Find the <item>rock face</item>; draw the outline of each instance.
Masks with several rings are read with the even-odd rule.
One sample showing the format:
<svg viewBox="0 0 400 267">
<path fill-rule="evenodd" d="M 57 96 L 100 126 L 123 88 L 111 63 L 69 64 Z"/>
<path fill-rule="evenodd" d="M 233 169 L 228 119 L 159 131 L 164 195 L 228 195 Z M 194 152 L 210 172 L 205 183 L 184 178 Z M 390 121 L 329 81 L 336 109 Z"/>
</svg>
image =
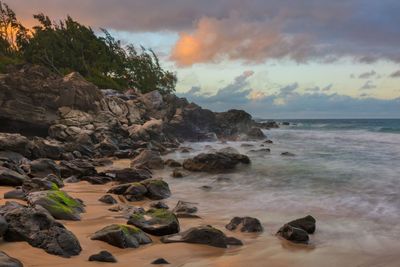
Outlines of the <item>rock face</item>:
<svg viewBox="0 0 400 267">
<path fill-rule="evenodd" d="M 128 224 L 133 225 L 141 229 L 145 232 L 153 235 L 160 236 L 178 233 L 180 229 L 179 223 L 177 218 L 174 213 L 165 209 L 151 209 L 146 212 L 134 214 L 128 219 Z"/>
<path fill-rule="evenodd" d="M 27 197 L 28 203 L 34 206 L 38 206 L 42 207 L 48 211 L 54 218 L 64 220 L 80 220 L 80 213 L 84 212 L 83 204 L 79 201 L 71 197 L 63 191 L 57 190 L 49 190 L 47 191 L 41 191 L 30 193 Z"/>
<path fill-rule="evenodd" d="M 54 220 L 47 212 L 21 206 L 20 205 L 11 203 L 2 207 L 0 212 L 4 217 L 8 224 L 8 228 L 3 237 L 5 241 L 12 242 L 21 241 L 25 241 L 34 247 L 40 248 L 46 251 L 47 253 L 57 255 L 64 257 L 68 257 L 77 255 L 81 252 L 81 248 L 79 242 L 73 233 L 64 228 L 62 224 Z"/>
<path fill-rule="evenodd" d="M 200 171 L 205 172 L 215 172 L 229 170 L 235 168 L 237 164 L 241 163 L 246 164 L 250 164 L 250 159 L 246 155 L 229 153 L 222 153 L 219 152 L 215 153 L 209 153 L 205 154 L 205 153 L 200 154 L 193 158 L 185 160 L 183 166 L 186 170 L 198 172 Z"/>
<path fill-rule="evenodd" d="M 221 231 L 211 226 L 202 226 L 198 227 L 194 227 L 184 232 L 177 234 L 173 235 L 169 235 L 161 238 L 162 243 L 171 243 L 180 242 L 200 244 L 223 248 L 226 248 L 231 245 L 242 245 L 241 241 L 237 239 L 232 237 L 228 237 Z"/>
<path fill-rule="evenodd" d="M 259 220 L 255 218 L 249 217 L 234 217 L 230 222 L 230 223 L 226 225 L 226 229 L 231 230 L 231 231 L 235 230 L 241 225 L 240 231 L 243 232 L 262 232 L 263 228 Z"/>
<path fill-rule="evenodd" d="M 96 232 L 91 238 L 93 240 L 98 240 L 103 241 L 111 245 L 121 248 L 136 248 L 143 244 L 147 244 L 152 242 L 151 238 L 146 235 L 143 231 L 135 227 L 130 226 L 113 224 L 106 227 Z"/>
<path fill-rule="evenodd" d="M 0 251 L 0 266 L 3 267 L 23 267 L 23 265 L 20 261 L 16 259 L 11 257 L 4 252 Z"/>
</svg>

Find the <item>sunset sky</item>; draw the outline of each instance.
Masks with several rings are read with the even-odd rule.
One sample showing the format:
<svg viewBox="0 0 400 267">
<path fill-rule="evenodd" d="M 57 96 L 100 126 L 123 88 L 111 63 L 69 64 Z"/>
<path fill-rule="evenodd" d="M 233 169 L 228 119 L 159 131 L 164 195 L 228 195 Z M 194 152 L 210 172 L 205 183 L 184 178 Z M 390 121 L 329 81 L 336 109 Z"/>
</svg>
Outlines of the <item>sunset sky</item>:
<svg viewBox="0 0 400 267">
<path fill-rule="evenodd" d="M 92 26 L 94 30 L 105 27 L 125 43 L 132 43 L 154 49 L 160 57 L 165 67 L 176 72 L 178 77 L 177 93 L 203 106 L 219 111 L 231 108 L 244 108 L 258 118 L 319 118 L 400 117 L 400 1 L 396 0 L 247 0 L 140 0 L 9 0 L 5 2 L 11 6 L 24 24 L 33 25 L 32 14 L 43 12 L 55 20 L 63 18 L 68 14 L 84 24 Z"/>
</svg>

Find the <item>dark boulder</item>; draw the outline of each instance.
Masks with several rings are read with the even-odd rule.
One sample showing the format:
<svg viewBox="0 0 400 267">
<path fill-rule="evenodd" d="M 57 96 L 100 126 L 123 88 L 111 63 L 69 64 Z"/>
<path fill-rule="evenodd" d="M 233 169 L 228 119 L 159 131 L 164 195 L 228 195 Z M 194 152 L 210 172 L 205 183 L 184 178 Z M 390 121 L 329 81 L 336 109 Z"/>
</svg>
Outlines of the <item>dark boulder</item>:
<svg viewBox="0 0 400 267">
<path fill-rule="evenodd" d="M 148 179 L 152 177 L 152 175 L 150 171 L 145 169 L 129 168 L 123 168 L 125 169 L 111 170 L 104 171 L 105 174 L 111 177 L 116 181 L 123 183 L 139 182 Z"/>
<path fill-rule="evenodd" d="M 0 215 L 0 237 L 2 237 L 7 230 L 8 228 L 8 224 L 6 220 L 5 220 L 3 216 Z"/>
<path fill-rule="evenodd" d="M 171 243 L 180 242 L 200 244 L 223 248 L 226 248 L 231 245 L 244 245 L 241 241 L 237 239 L 232 237 L 228 237 L 221 231 L 211 226 L 198 226 L 200 227 L 195 227 L 188 229 L 188 230 L 178 234 L 175 234 L 162 237 L 161 240 L 164 243 Z"/>
<path fill-rule="evenodd" d="M 250 127 L 250 131 L 249 129 L 246 134 L 249 139 L 256 139 L 254 140 L 264 139 L 266 137 L 265 135 L 260 128 L 256 127 L 252 127 L 251 129 Z"/>
<path fill-rule="evenodd" d="M 14 171 L 4 167 L 0 167 L 0 185 L 3 186 L 21 186 L 26 179 L 27 179 L 27 177 L 18 173 Z"/>
<path fill-rule="evenodd" d="M 5 151 L 10 151 L 18 153 L 24 156 L 25 157 L 30 158 L 31 156 L 32 143 L 31 142 L 28 138 L 19 134 L 5 133 L 0 133 L 0 150 Z M 0 109 L 1 111 L 1 107 L 0 105 Z"/>
<path fill-rule="evenodd" d="M 171 264 L 163 258 L 159 258 L 155 260 L 150 264 L 158 265 L 167 264 Z"/>
<path fill-rule="evenodd" d="M 315 218 L 310 215 L 305 216 L 307 217 L 300 218 L 292 221 L 288 223 L 287 224 L 293 227 L 298 228 L 299 228 L 305 231 L 309 234 L 313 234 L 315 232 L 316 228 L 316 222 Z"/>
<path fill-rule="evenodd" d="M 286 224 L 282 227 L 281 227 L 277 233 L 277 235 L 282 237 L 287 240 L 295 243 L 299 243 L 308 244 L 309 240 L 309 236 L 308 236 L 307 232 L 302 229 L 291 226 L 288 224 Z"/>
<path fill-rule="evenodd" d="M 155 200 L 159 200 L 167 198 L 171 196 L 171 192 L 168 184 L 164 181 L 160 179 L 151 179 L 140 182 L 146 187 L 147 191 L 146 196 L 150 199 Z"/>
<path fill-rule="evenodd" d="M 13 199 L 26 200 L 26 195 L 24 191 L 20 188 L 4 193 L 4 199 Z"/>
<path fill-rule="evenodd" d="M 196 156 L 194 158 L 185 160 L 183 164 L 184 168 L 190 171 L 214 172 L 230 170 L 235 168 L 237 164 L 241 163 L 246 164 L 250 164 L 250 159 L 246 155 L 229 153 L 222 153 L 219 152 L 215 153 L 206 153 L 208 154 L 203 153 Z"/>
<path fill-rule="evenodd" d="M 262 232 L 263 228 L 259 220 L 255 218 L 249 217 L 234 217 L 230 222 L 230 223 L 225 226 L 226 228 L 227 229 L 232 231 L 235 230 L 241 225 L 240 231 L 243 232 Z"/>
<path fill-rule="evenodd" d="M 288 157 L 292 157 L 296 156 L 296 155 L 290 152 L 282 152 L 281 155 L 284 156 Z"/>
<path fill-rule="evenodd" d="M 160 236 L 178 233 L 180 229 L 179 222 L 177 218 L 174 213 L 165 209 L 151 209 L 146 212 L 134 214 L 128 219 L 128 224 L 133 225 L 141 229 L 145 232 L 153 235 Z"/>
<path fill-rule="evenodd" d="M 116 263 L 117 261 L 115 257 L 109 252 L 107 251 L 100 251 L 99 253 L 91 255 L 88 260 L 91 261 L 103 262 Z"/>
<path fill-rule="evenodd" d="M 98 240 L 103 241 L 111 245 L 121 248 L 136 248 L 144 244 L 148 244 L 152 242 L 151 238 L 148 236 L 141 230 L 135 227 L 124 225 L 114 224 L 105 227 L 94 234 L 91 238 L 93 240 Z"/>
<path fill-rule="evenodd" d="M 34 247 L 40 248 L 46 251 L 47 253 L 57 255 L 64 257 L 68 257 L 77 255 L 81 252 L 81 248 L 78 239 L 60 223 L 54 220 L 54 218 L 48 213 L 42 210 L 24 207 L 13 203 L 9 203 L 1 208 L 1 212 L 8 224 L 8 228 L 4 235 L 4 240 L 10 242 L 25 241 Z"/>
<path fill-rule="evenodd" d="M 96 169 L 95 168 L 92 163 L 86 160 L 80 159 L 74 159 L 76 160 L 66 161 L 61 161 L 60 164 L 61 177 L 66 178 L 67 178 L 74 175 L 74 176 L 79 177 L 96 175 L 97 173 Z"/>
<path fill-rule="evenodd" d="M 196 203 L 187 202 L 185 201 L 178 201 L 177 206 L 176 204 L 175 208 L 171 211 L 175 213 L 178 218 L 200 218 L 196 214 L 198 210 L 198 209 L 195 205 Z"/>
<path fill-rule="evenodd" d="M 150 207 L 156 209 L 169 209 L 169 207 L 166 203 L 162 201 L 157 201 L 159 202 L 154 202 L 150 204 Z"/>
<path fill-rule="evenodd" d="M 165 165 L 166 165 L 173 168 L 177 167 L 181 167 L 182 165 L 181 163 L 177 161 L 172 159 L 169 159 L 165 161 Z"/>
<path fill-rule="evenodd" d="M 30 171 L 29 175 L 32 177 L 38 177 L 42 178 L 48 175 L 52 174 L 58 176 L 59 178 L 61 174 L 59 166 L 53 161 L 53 160 L 45 158 L 41 158 L 43 159 L 38 159 L 30 162 L 29 167 Z"/>
<path fill-rule="evenodd" d="M 107 194 L 103 196 L 98 200 L 101 202 L 107 204 L 116 204 L 117 202 L 117 200 L 112 196 Z"/>
</svg>

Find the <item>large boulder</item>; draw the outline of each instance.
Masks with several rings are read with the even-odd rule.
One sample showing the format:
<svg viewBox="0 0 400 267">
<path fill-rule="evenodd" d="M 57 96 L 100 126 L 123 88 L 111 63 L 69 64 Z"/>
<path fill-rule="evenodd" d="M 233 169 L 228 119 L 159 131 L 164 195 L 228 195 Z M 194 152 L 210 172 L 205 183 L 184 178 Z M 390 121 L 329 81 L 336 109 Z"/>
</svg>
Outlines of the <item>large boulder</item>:
<svg viewBox="0 0 400 267">
<path fill-rule="evenodd" d="M 111 245 L 121 248 L 136 248 L 143 244 L 147 244 L 152 242 L 151 238 L 148 236 L 141 230 L 133 226 L 122 225 L 118 224 L 114 224 L 105 227 L 94 234 L 91 238 L 93 240 L 98 240 L 103 241 Z"/>
<path fill-rule="evenodd" d="M 11 257 L 4 252 L 2 251 L 0 251 L 0 266 L 3 267 L 23 267 L 23 264 L 17 259 Z"/>
<path fill-rule="evenodd" d="M 224 171 L 234 169 L 237 164 L 241 163 L 245 164 L 249 164 L 250 162 L 249 158 L 245 155 L 240 154 L 226 153 L 216 152 L 218 153 L 202 153 L 198 155 L 193 158 L 185 160 L 183 163 L 183 167 L 189 171 L 202 172 L 213 172 Z"/>
<path fill-rule="evenodd" d="M 253 121 L 251 115 L 246 112 L 242 110 L 231 109 L 231 110 L 225 112 L 217 113 L 216 116 L 216 123 L 218 124 L 220 132 L 218 134 L 222 137 L 234 137 L 242 133 L 247 133 L 251 128 L 254 122 Z"/>
<path fill-rule="evenodd" d="M 8 228 L 3 237 L 5 241 L 12 242 L 25 241 L 34 247 L 40 248 L 51 254 L 67 257 L 78 255 L 81 251 L 81 247 L 77 238 L 60 223 L 54 220 L 54 218 L 48 213 L 46 211 L 29 207 L 24 207 L 10 202 L 1 208 L 0 212 L 4 217 L 8 224 Z"/>
<path fill-rule="evenodd" d="M 133 225 L 141 229 L 145 232 L 153 235 L 160 236 L 178 233 L 180 229 L 179 222 L 175 214 L 168 210 L 164 209 L 151 209 L 146 212 L 142 213 L 138 213 L 132 214 L 128 221 L 128 224 Z"/>
<path fill-rule="evenodd" d="M 27 177 L 16 172 L 7 168 L 3 167 L 0 166 L 0 185 L 3 186 L 21 186 L 23 183 L 27 178 Z"/>
<path fill-rule="evenodd" d="M 150 199 L 155 200 L 159 200 L 167 198 L 171 196 L 171 194 L 169 186 L 166 182 L 160 179 L 150 179 L 142 182 L 142 183 L 146 188 L 147 189 L 146 196 Z"/>
<path fill-rule="evenodd" d="M 34 206 L 40 206 L 47 210 L 54 218 L 64 220 L 80 220 L 80 213 L 84 212 L 84 206 L 80 201 L 69 196 L 66 192 L 58 190 L 49 190 L 47 191 L 41 191 L 35 192 L 28 194 L 27 198 L 29 203 Z"/>
<path fill-rule="evenodd" d="M 223 248 L 226 248 L 231 245 L 242 245 L 241 241 L 237 239 L 232 237 L 228 237 L 221 231 L 211 226 L 198 226 L 200 227 L 195 227 L 188 229 L 188 230 L 178 234 L 175 234 L 162 237 L 161 240 L 164 243 L 171 243 L 180 242 L 200 244 Z"/>
<path fill-rule="evenodd" d="M 148 179 L 152 176 L 150 171 L 145 169 L 129 168 L 123 168 L 125 169 L 109 170 L 104 171 L 105 174 L 111 177 L 116 181 L 123 183 L 139 182 Z"/>
<path fill-rule="evenodd" d="M 80 159 L 79 160 L 63 161 L 60 162 L 60 165 L 61 177 L 66 178 L 70 177 L 71 176 L 75 176 L 79 177 L 95 175 L 98 173 L 92 163 L 86 160 Z"/>
</svg>

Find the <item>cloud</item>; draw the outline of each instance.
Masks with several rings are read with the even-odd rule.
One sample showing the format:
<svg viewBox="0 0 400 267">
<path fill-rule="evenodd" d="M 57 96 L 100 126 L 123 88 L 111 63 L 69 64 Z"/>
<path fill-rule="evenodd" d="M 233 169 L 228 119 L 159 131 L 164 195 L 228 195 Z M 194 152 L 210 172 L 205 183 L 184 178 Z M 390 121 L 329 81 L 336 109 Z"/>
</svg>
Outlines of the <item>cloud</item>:
<svg viewBox="0 0 400 267">
<path fill-rule="evenodd" d="M 394 78 L 400 78 L 400 70 L 398 70 L 396 71 L 392 73 L 391 73 L 389 77 Z"/>
<path fill-rule="evenodd" d="M 230 94 L 226 91 L 226 87 L 221 89 L 214 95 L 205 95 L 196 90 L 196 94 L 191 94 L 190 91 L 179 95 L 206 107 L 216 111 L 222 111 L 233 108 L 240 108 L 250 112 L 253 116 L 261 118 L 357 118 L 355 117 L 365 118 L 400 117 L 400 98 L 388 99 L 389 100 L 373 98 L 366 93 L 362 93 L 359 98 L 342 95 L 334 93 L 332 94 L 310 92 L 302 93 L 297 92 L 298 84 L 294 83 L 281 87 L 276 93 L 269 95 L 264 94 L 262 98 L 255 101 L 248 96 L 254 92 L 251 89 L 243 90 L 243 87 L 231 86 Z M 221 90 L 223 93 L 224 97 L 221 99 Z"/>
<path fill-rule="evenodd" d="M 362 87 L 361 86 L 360 90 L 368 90 L 377 88 L 377 86 L 372 82 L 374 81 L 369 80 L 367 81 L 366 81 Z"/>
<path fill-rule="evenodd" d="M 358 78 L 361 79 L 369 79 L 377 75 L 377 73 L 373 70 L 369 71 L 371 72 L 366 72 L 359 75 Z"/>
<path fill-rule="evenodd" d="M 337 1 L 325 0 L 316 1 L 312 0 L 254 0 L 250 1 L 236 0 L 148 0 L 144 1 L 140 0 L 68 0 L 8 0 L 10 5 L 22 19 L 32 25 L 32 13 L 44 12 L 56 20 L 64 17 L 68 14 L 80 21 L 95 28 L 101 27 L 118 31 L 133 32 L 166 32 L 180 33 L 179 38 L 174 47 L 171 58 L 183 66 L 205 62 L 216 62 L 226 59 L 256 63 L 271 59 L 280 59 L 287 58 L 300 62 L 315 60 L 329 62 L 344 57 L 350 57 L 360 62 L 371 63 L 382 59 L 400 63 L 400 17 L 397 13 L 400 9 L 400 2 L 393 0 L 341 0 Z"/>
</svg>

